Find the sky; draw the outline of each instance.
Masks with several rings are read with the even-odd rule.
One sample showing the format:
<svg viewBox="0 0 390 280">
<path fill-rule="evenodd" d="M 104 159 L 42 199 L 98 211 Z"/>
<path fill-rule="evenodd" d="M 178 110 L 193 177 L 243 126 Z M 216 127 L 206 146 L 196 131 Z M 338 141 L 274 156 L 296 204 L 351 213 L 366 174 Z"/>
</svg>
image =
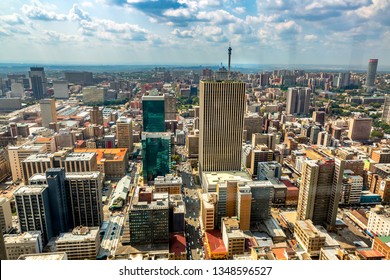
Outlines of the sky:
<svg viewBox="0 0 390 280">
<path fill-rule="evenodd" d="M 232 49 L 232 64 L 279 64 L 290 65 L 301 64 L 324 65 L 367 65 L 368 58 L 379 58 L 378 66 L 390 66 L 390 0 L 211 0 L 89 0 L 89 1 L 0 0 L 0 63 L 83 64 L 153 64 L 212 65 L 227 64 L 227 50 L 230 41 Z"/>
</svg>

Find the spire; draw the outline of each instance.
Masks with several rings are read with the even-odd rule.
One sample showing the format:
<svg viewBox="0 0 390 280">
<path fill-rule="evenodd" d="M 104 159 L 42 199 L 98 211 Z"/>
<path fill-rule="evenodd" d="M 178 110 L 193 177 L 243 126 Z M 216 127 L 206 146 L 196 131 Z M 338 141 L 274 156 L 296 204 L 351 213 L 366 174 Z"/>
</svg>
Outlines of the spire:
<svg viewBox="0 0 390 280">
<path fill-rule="evenodd" d="M 228 56 L 228 80 L 230 80 L 230 73 L 231 59 L 232 47 L 231 49 L 231 44 L 229 41 Z"/>
</svg>

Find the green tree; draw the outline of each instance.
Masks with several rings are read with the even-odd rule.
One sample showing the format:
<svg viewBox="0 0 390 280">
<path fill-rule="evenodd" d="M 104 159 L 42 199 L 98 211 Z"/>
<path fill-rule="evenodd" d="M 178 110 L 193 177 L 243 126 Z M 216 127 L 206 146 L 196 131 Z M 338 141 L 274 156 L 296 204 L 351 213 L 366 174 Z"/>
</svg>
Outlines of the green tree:
<svg viewBox="0 0 390 280">
<path fill-rule="evenodd" d="M 382 138 L 384 135 L 385 134 L 381 131 L 377 130 L 373 130 L 371 134 L 371 137 L 376 138 Z"/>
</svg>

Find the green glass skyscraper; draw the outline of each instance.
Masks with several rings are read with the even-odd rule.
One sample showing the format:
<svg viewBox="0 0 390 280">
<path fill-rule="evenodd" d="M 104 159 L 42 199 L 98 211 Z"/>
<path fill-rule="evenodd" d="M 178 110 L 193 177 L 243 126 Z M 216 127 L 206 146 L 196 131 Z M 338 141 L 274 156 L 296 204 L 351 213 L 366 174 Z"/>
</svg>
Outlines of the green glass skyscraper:
<svg viewBox="0 0 390 280">
<path fill-rule="evenodd" d="M 165 107 L 164 96 L 146 95 L 142 97 L 143 121 L 143 132 L 165 132 Z"/>
<path fill-rule="evenodd" d="M 163 176 L 171 172 L 171 138 L 170 133 L 155 133 L 144 132 L 142 135 L 142 146 L 143 168 L 143 177 L 145 183 L 152 181 L 158 176 Z"/>
</svg>

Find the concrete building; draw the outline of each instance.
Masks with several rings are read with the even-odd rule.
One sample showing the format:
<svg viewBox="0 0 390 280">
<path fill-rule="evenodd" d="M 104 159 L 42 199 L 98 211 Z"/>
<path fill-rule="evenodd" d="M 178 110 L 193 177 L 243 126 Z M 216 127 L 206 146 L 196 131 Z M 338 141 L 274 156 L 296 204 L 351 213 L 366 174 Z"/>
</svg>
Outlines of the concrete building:
<svg viewBox="0 0 390 280">
<path fill-rule="evenodd" d="M 10 112 L 21 109 L 22 107 L 21 98 L 0 98 L 0 112 L 4 113 L 6 112 Z"/>
<path fill-rule="evenodd" d="M 0 224 L 3 234 L 7 233 L 11 230 L 12 226 L 12 214 L 10 202 L 7 198 L 1 197 L 0 198 Z"/>
<path fill-rule="evenodd" d="M 65 71 L 65 80 L 69 83 L 71 83 L 80 85 L 84 86 L 93 84 L 93 74 L 92 72 L 80 71 Z"/>
<path fill-rule="evenodd" d="M 263 131 L 263 118 L 261 117 L 256 113 L 252 113 L 250 114 L 246 114 L 244 118 L 244 141 L 251 141 L 252 139 L 252 135 L 255 133 L 262 133 Z"/>
<path fill-rule="evenodd" d="M 8 260 L 17 260 L 21 255 L 26 254 L 41 253 L 43 248 L 42 240 L 40 231 L 30 231 L 20 234 L 8 234 L 4 235 L 4 242 Z"/>
<path fill-rule="evenodd" d="M 382 121 L 388 124 L 390 124 L 390 95 L 386 95 L 385 97 L 383 113 L 382 114 Z"/>
<path fill-rule="evenodd" d="M 372 119 L 370 118 L 351 118 L 350 121 L 348 133 L 348 137 L 350 140 L 357 141 L 364 141 L 369 140 L 371 133 L 372 123 Z"/>
<path fill-rule="evenodd" d="M 130 237 L 130 243 L 132 246 L 149 244 L 168 243 L 169 239 L 169 208 L 168 193 L 153 193 L 153 192 L 151 187 L 137 187 L 131 202 L 129 213 Z"/>
<path fill-rule="evenodd" d="M 249 171 L 252 176 L 252 178 L 256 178 L 258 175 L 258 164 L 261 162 L 268 162 L 272 161 L 274 156 L 274 152 L 267 147 L 267 146 L 263 144 L 261 145 L 257 145 L 251 152 L 251 166 L 249 170 Z"/>
<path fill-rule="evenodd" d="M 250 221 L 251 225 L 256 225 L 270 218 L 271 214 L 272 201 L 274 194 L 274 188 L 273 184 L 269 181 L 254 181 L 247 184 L 251 191 L 251 199 L 250 206 L 251 204 Z"/>
<path fill-rule="evenodd" d="M 54 261 L 61 260 L 68 260 L 67 256 L 65 252 L 61 252 L 63 253 L 47 253 L 29 254 L 24 254 L 19 256 L 18 260 L 37 261 L 43 261 L 50 260 Z"/>
<path fill-rule="evenodd" d="M 10 162 L 9 164 L 8 156 L 5 149 L 0 149 L 0 182 L 1 182 L 6 179 L 11 175 Z"/>
<path fill-rule="evenodd" d="M 197 158 L 199 153 L 199 130 L 195 130 L 193 133 L 189 134 L 186 135 L 186 144 L 187 154 L 189 158 Z"/>
<path fill-rule="evenodd" d="M 78 226 L 70 232 L 65 233 L 61 233 L 55 241 L 55 247 L 57 252 L 65 252 L 69 260 L 95 260 L 99 250 L 100 242 L 99 227 L 92 227 Z"/>
<path fill-rule="evenodd" d="M 244 120 L 246 97 L 245 93 L 246 91 L 245 83 L 241 82 L 220 82 L 200 81 L 200 110 L 199 123 L 200 127 L 199 146 L 199 169 L 201 173 L 205 171 L 239 171 L 241 168 L 242 136 L 244 125 Z M 230 105 L 235 103 L 235 107 Z"/>
<path fill-rule="evenodd" d="M 24 178 L 23 175 L 22 162 L 29 156 L 34 154 L 47 152 L 47 146 L 43 145 L 36 145 L 31 141 L 18 146 L 9 146 L 8 149 L 8 157 L 11 169 L 12 176 L 12 180 L 15 182 Z"/>
<path fill-rule="evenodd" d="M 116 129 L 117 147 L 120 148 L 127 148 L 130 154 L 133 150 L 133 136 L 132 119 L 124 117 L 121 117 L 117 120 L 116 125 Z"/>
<path fill-rule="evenodd" d="M 260 180 L 274 179 L 279 180 L 281 179 L 282 171 L 282 165 L 276 161 L 267 161 L 265 162 L 258 162 L 257 173 L 257 179 Z"/>
<path fill-rule="evenodd" d="M 53 85 L 54 97 L 57 99 L 68 99 L 69 97 L 69 85 L 67 81 L 53 81 Z"/>
<path fill-rule="evenodd" d="M 217 216 L 216 216 L 217 194 L 215 193 L 203 193 L 201 197 L 200 204 L 201 202 L 201 214 L 202 220 L 203 230 L 206 231 L 214 230 Z"/>
<path fill-rule="evenodd" d="M 375 237 L 373 242 L 372 249 L 376 250 L 382 254 L 384 255 L 386 260 L 390 260 L 390 236 L 378 236 L 380 237 Z"/>
<path fill-rule="evenodd" d="M 342 190 L 342 194 L 340 203 L 349 205 L 352 204 L 359 204 L 362 192 L 363 186 L 363 179 L 360 175 L 356 176 L 349 174 L 344 173 L 344 176 Z"/>
<path fill-rule="evenodd" d="M 3 230 L 4 229 L 0 228 L 0 260 L 7 260 L 7 256 L 6 251 L 4 240 L 3 234 Z M 0 226 L 1 228 L 1 224 Z"/>
<path fill-rule="evenodd" d="M 185 229 L 185 218 L 186 210 L 185 205 L 182 194 L 171 194 L 173 195 L 169 195 L 169 232 L 174 233 L 183 233 L 184 235 Z"/>
<path fill-rule="evenodd" d="M 90 113 L 90 123 L 92 124 L 101 125 L 105 124 L 103 122 L 103 109 L 101 109 L 97 106 L 93 106 L 93 108 L 89 111 Z"/>
<path fill-rule="evenodd" d="M 367 89 L 371 88 L 369 87 L 374 87 L 375 83 L 377 68 L 378 63 L 378 59 L 369 59 L 368 64 L 367 74 L 366 85 Z"/>
<path fill-rule="evenodd" d="M 298 215 L 297 220 L 304 220 L 311 219 L 315 225 L 327 223 L 328 217 L 328 213 L 332 207 L 331 199 L 333 178 L 334 174 L 335 164 L 333 160 L 325 159 L 319 159 L 315 160 L 306 160 L 303 165 L 299 195 L 299 199 L 297 211 Z M 338 201 L 333 203 L 338 205 Z"/>
<path fill-rule="evenodd" d="M 15 205 L 19 222 L 20 232 L 34 231 L 41 231 L 42 235 L 42 242 L 44 245 L 53 237 L 53 233 L 52 229 L 50 207 L 49 195 L 47 185 L 35 186 L 27 186 L 20 186 L 14 193 Z"/>
<path fill-rule="evenodd" d="M 177 100 L 176 97 L 172 94 L 166 94 L 164 95 L 165 99 L 164 101 L 165 105 L 165 120 L 176 120 L 176 104 Z"/>
<path fill-rule="evenodd" d="M 368 222 L 367 229 L 378 236 L 390 236 L 390 211 L 389 209 L 384 207 L 384 206 L 379 205 L 374 208 L 371 208 L 369 217 Z"/>
<path fill-rule="evenodd" d="M 307 115 L 309 112 L 310 99 L 311 93 L 311 88 L 293 87 L 288 89 L 287 96 L 286 109 L 287 115 L 294 114 L 300 114 Z"/>
<path fill-rule="evenodd" d="M 381 149 L 380 149 L 372 151 L 371 155 L 371 159 L 378 163 L 390 163 L 390 149 L 388 148 L 383 148 Z"/>
<path fill-rule="evenodd" d="M 233 255 L 240 255 L 244 253 L 245 249 L 245 237 L 243 233 L 240 229 L 240 221 L 236 218 L 222 218 L 222 227 L 221 232 L 223 241 L 228 253 L 228 258 L 232 259 Z"/>
<path fill-rule="evenodd" d="M 154 184 L 155 192 L 158 193 L 166 192 L 170 195 L 176 194 L 180 194 L 181 193 L 182 183 L 182 178 L 171 174 L 168 174 L 164 176 L 157 176 L 154 181 Z"/>
<path fill-rule="evenodd" d="M 326 236 L 314 226 L 311 220 L 297 220 L 295 224 L 294 231 L 294 236 L 299 243 L 306 252 L 312 256 L 319 256 L 321 248 L 323 248 L 325 245 Z"/>
<path fill-rule="evenodd" d="M 238 184 L 237 191 L 236 205 L 237 209 L 236 210 L 236 215 L 240 223 L 240 230 L 248 230 L 250 229 L 251 219 L 251 212 L 252 206 L 251 208 L 252 198 L 251 187 L 247 185 L 243 184 Z"/>
</svg>

